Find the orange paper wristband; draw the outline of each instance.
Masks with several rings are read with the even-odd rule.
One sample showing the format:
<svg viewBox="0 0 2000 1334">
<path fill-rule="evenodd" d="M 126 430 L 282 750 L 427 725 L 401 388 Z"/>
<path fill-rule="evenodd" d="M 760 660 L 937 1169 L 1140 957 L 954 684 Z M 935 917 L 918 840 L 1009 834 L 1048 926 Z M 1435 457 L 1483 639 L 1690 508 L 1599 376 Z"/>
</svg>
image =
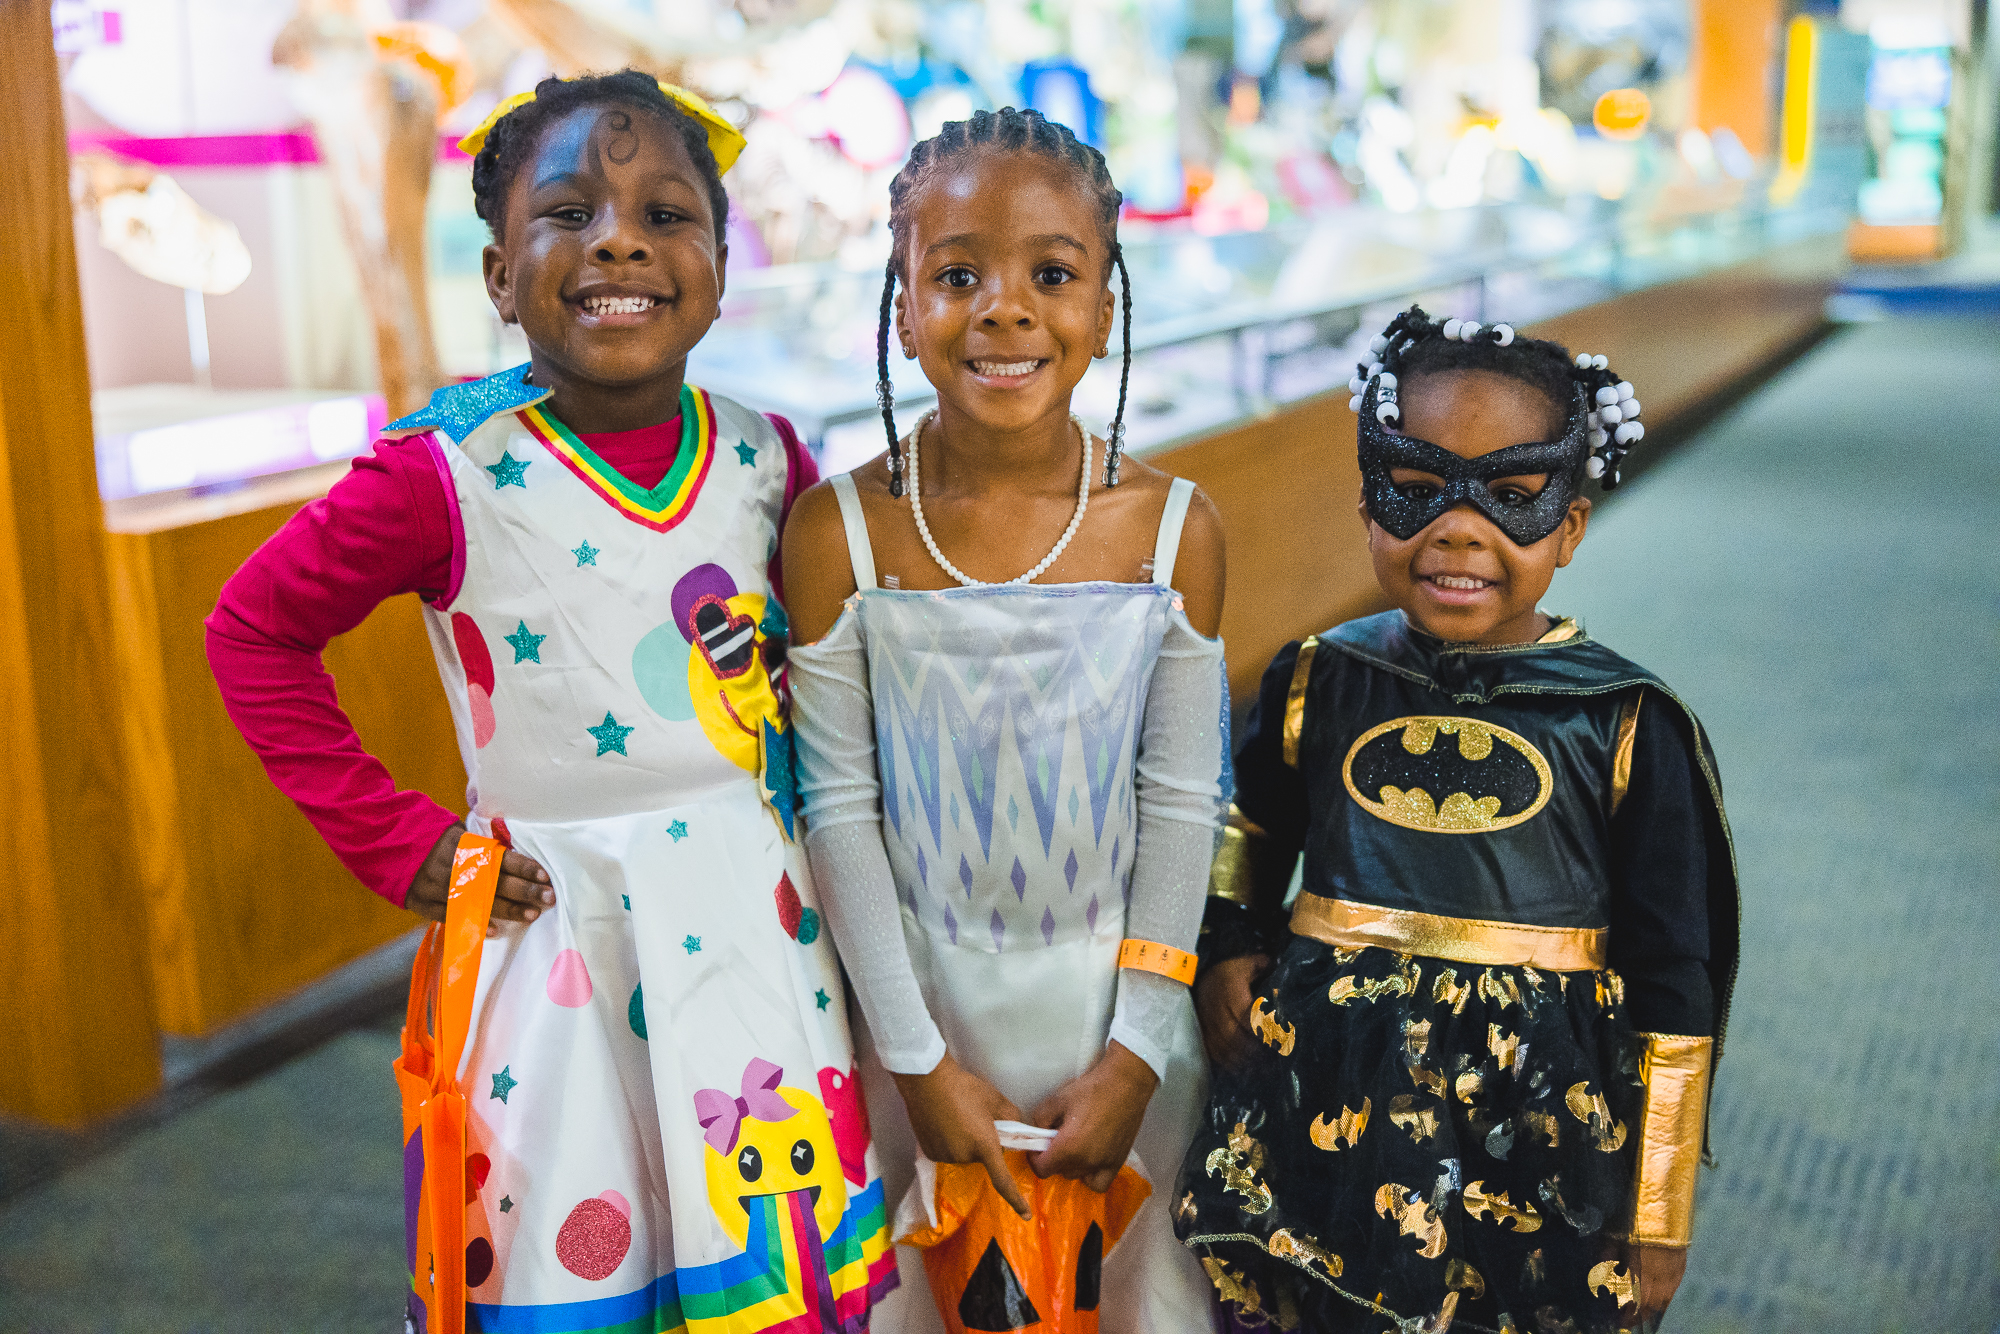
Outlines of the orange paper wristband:
<svg viewBox="0 0 2000 1334">
<path fill-rule="evenodd" d="M 1184 985 L 1191 985 L 1195 978 L 1198 958 L 1195 954 L 1150 941 L 1128 938 L 1122 942 L 1117 966 L 1152 972 L 1169 978 Z"/>
</svg>

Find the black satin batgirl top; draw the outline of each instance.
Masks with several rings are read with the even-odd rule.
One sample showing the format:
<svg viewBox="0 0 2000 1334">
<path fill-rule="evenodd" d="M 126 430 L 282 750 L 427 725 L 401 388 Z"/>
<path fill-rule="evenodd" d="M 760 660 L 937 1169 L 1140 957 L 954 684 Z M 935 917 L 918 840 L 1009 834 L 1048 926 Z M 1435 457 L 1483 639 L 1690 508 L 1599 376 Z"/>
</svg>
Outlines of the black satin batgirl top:
<svg viewBox="0 0 2000 1334">
<path fill-rule="evenodd" d="M 1713 755 L 1697 720 L 1659 679 L 1563 621 L 1542 643 L 1494 648 L 1449 645 L 1412 628 L 1399 611 L 1347 623 L 1315 638 L 1304 677 L 1296 670 L 1302 646 L 1290 645 L 1271 664 L 1236 752 L 1237 807 L 1271 841 L 1259 863 L 1287 877 L 1302 849 L 1301 889 L 1327 897 L 1447 916 L 1566 928 L 1610 928 L 1610 965 L 1625 977 L 1631 1022 L 1641 1031 L 1719 1036 L 1736 967 L 1738 910 L 1735 868 Z M 1250 913 L 1212 899 L 1203 959 L 1282 947 L 1281 887 L 1265 885 Z"/>
</svg>

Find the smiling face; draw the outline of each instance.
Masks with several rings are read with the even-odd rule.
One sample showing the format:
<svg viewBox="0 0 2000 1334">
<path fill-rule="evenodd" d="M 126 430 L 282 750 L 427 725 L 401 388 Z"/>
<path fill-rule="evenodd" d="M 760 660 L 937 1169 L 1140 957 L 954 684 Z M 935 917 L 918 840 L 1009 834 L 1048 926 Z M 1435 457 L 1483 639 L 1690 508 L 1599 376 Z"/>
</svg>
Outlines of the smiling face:
<svg viewBox="0 0 2000 1334">
<path fill-rule="evenodd" d="M 845 1212 L 847 1198 L 838 1151 L 826 1110 L 816 1097 L 802 1089 L 783 1085 L 774 1090 L 795 1113 L 782 1121 L 765 1121 L 753 1116 L 741 1120 L 736 1141 L 727 1152 L 718 1152 L 711 1144 L 703 1149 L 710 1204 L 723 1228 L 739 1247 L 746 1244 L 753 1209 L 760 1214 L 767 1226 L 783 1229 L 792 1222 L 789 1197 L 798 1196 L 802 1211 L 811 1213 L 822 1239 L 832 1236 Z"/>
<path fill-rule="evenodd" d="M 1070 164 L 1031 152 L 977 152 L 951 163 L 924 182 L 909 205 L 910 224 L 902 256 L 903 288 L 897 298 L 897 330 L 906 357 L 915 355 L 946 411 L 963 414 L 995 431 L 1017 431 L 1069 411 L 1070 395 L 1094 357 L 1106 354 L 1116 304 L 1106 284 L 1112 261 L 1095 201 Z"/>
<path fill-rule="evenodd" d="M 1496 644 L 1531 642 L 1547 629 L 1535 607 L 1558 568 L 1568 563 L 1586 531 L 1590 502 L 1579 498 L 1555 532 L 1528 547 L 1514 544 L 1494 523 L 1467 505 L 1456 506 L 1407 541 L 1394 537 L 1361 511 L 1379 584 L 1418 628 L 1450 642 Z M 1447 371 L 1408 379 L 1402 390 L 1403 432 L 1471 460 L 1524 442 L 1554 439 L 1563 429 L 1563 415 L 1537 390 L 1512 378 L 1487 371 Z M 1502 506 L 1532 501 L 1549 479 L 1543 474 L 1493 479 L 1488 490 Z M 1390 476 L 1397 489 L 1419 501 L 1434 493 L 1442 481 L 1436 475 L 1399 467 Z"/>
<path fill-rule="evenodd" d="M 559 415 L 579 430 L 593 428 L 568 419 L 561 401 L 592 390 L 622 392 L 670 377 L 676 395 L 687 355 L 718 317 L 727 248 L 718 242 L 709 188 L 676 130 L 655 113 L 615 106 L 583 106 L 549 124 L 510 184 L 496 241 L 483 252 L 487 288 L 501 319 L 521 326 L 532 348 L 536 383 L 556 389 Z"/>
</svg>

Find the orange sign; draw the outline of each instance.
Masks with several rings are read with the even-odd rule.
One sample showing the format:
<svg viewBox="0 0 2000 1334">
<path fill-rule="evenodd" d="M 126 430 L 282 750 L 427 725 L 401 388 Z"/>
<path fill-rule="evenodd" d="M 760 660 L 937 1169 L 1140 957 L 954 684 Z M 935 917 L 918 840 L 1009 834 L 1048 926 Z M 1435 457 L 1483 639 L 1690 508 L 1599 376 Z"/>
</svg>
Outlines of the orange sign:
<svg viewBox="0 0 2000 1334">
<path fill-rule="evenodd" d="M 1643 134 L 1650 120 L 1651 106 L 1649 97 L 1642 90 L 1629 88 L 1608 91 L 1597 100 L 1593 113 L 1594 126 L 1605 137 L 1618 140 L 1635 140 Z"/>
</svg>

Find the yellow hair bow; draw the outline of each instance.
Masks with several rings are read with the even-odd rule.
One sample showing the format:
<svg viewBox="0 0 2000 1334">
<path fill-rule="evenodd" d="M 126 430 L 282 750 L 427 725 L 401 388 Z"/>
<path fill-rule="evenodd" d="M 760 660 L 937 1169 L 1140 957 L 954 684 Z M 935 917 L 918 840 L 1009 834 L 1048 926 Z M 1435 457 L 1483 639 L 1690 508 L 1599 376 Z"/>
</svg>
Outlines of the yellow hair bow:
<svg viewBox="0 0 2000 1334">
<path fill-rule="evenodd" d="M 744 136 L 699 96 L 675 85 L 660 81 L 658 86 L 666 96 L 703 125 L 719 174 L 726 173 L 738 158 L 745 144 Z M 480 124 L 458 142 L 459 150 L 476 157 L 493 127 L 502 117 L 536 99 L 534 91 L 529 90 L 514 95 L 499 102 Z"/>
</svg>

